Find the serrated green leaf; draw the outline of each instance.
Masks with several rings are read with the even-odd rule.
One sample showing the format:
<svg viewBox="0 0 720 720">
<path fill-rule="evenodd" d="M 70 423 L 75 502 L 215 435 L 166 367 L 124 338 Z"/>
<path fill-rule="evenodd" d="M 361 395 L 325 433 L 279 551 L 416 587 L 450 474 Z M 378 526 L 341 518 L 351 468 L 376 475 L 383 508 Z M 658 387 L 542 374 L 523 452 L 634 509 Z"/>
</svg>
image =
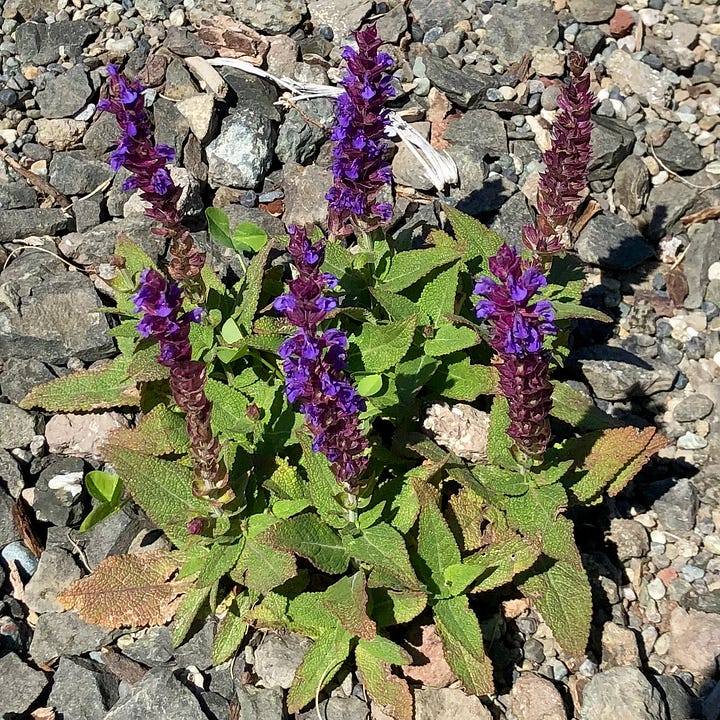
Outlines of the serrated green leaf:
<svg viewBox="0 0 720 720">
<path fill-rule="evenodd" d="M 440 600 L 433 607 L 437 631 L 443 643 L 446 658 L 451 668 L 463 683 L 468 692 L 478 695 L 492 694 L 494 688 L 491 662 L 484 652 L 482 632 L 477 618 L 470 608 L 466 596 L 459 596 Z"/>
<path fill-rule="evenodd" d="M 409 622 L 419 615 L 425 608 L 427 604 L 427 597 L 425 593 L 420 591 L 398 591 L 385 588 L 373 588 L 368 591 L 372 604 L 372 616 L 380 628 Z"/>
<path fill-rule="evenodd" d="M 350 653 L 350 647 L 351 635 L 338 625 L 321 636 L 306 654 L 296 672 L 294 680 L 287 697 L 287 707 L 289 713 L 297 713 L 315 698 L 317 692 L 327 685 L 348 657 Z"/>
<path fill-rule="evenodd" d="M 126 240 L 120 240 L 116 245 L 114 254 L 125 259 L 124 268 L 133 277 L 145 269 L 157 269 L 157 266 L 146 252 L 136 244 Z"/>
<path fill-rule="evenodd" d="M 489 463 L 506 469 L 516 469 L 519 465 L 512 454 L 513 440 L 509 435 L 508 430 L 510 425 L 509 408 L 507 399 L 497 394 L 493 400 L 491 408 L 487 450 Z"/>
<path fill-rule="evenodd" d="M 288 622 L 288 628 L 292 631 L 314 639 L 318 638 L 331 628 L 340 626 L 335 617 L 329 611 L 324 603 L 324 593 L 318 592 L 304 592 L 290 600 L 287 610 Z"/>
<path fill-rule="evenodd" d="M 139 383 L 144 382 L 148 382 L 165 379 L 169 377 L 169 369 L 158 362 L 159 346 L 156 342 L 141 341 L 135 350 L 127 370 L 129 376 Z"/>
<path fill-rule="evenodd" d="M 553 388 L 551 415 L 567 423 L 577 432 L 587 432 L 620 426 L 619 421 L 597 408 L 591 399 L 562 382 L 554 381 Z"/>
<path fill-rule="evenodd" d="M 258 308 L 265 268 L 270 252 L 274 246 L 272 242 L 268 242 L 252 259 L 248 265 L 242 286 L 239 310 L 235 317 L 238 326 L 250 333 Z"/>
<path fill-rule="evenodd" d="M 418 305 L 411 300 L 394 292 L 386 290 L 382 287 L 373 287 L 369 290 L 388 315 L 391 321 L 401 321 L 418 314 Z M 419 319 L 420 322 L 426 322 L 427 318 L 422 314 Z"/>
<path fill-rule="evenodd" d="M 240 342 L 244 339 L 244 335 L 233 318 L 228 318 L 223 324 L 220 331 L 223 340 L 230 345 Z"/>
<path fill-rule="evenodd" d="M 477 464 L 471 470 L 473 476 L 492 493 L 497 493 L 508 496 L 521 496 L 528 492 L 530 485 L 528 479 L 519 471 L 505 470 L 496 466 L 491 465 Z"/>
<path fill-rule="evenodd" d="M 380 373 L 387 370 L 397 364 L 406 354 L 412 341 L 417 319 L 416 315 L 404 320 L 383 325 L 365 325 L 360 335 L 355 337 L 354 340 L 360 350 L 366 372 L 371 373 Z"/>
<path fill-rule="evenodd" d="M 349 556 L 338 534 L 331 528 L 321 522 L 317 516 L 310 514 L 304 514 L 276 523 L 258 537 L 258 541 L 276 548 L 296 553 L 310 561 L 319 569 L 330 574 L 340 574 L 347 568 Z"/>
<path fill-rule="evenodd" d="M 241 536 L 237 541 L 230 544 L 223 544 L 217 543 L 211 546 L 206 562 L 199 575 L 196 582 L 198 587 L 204 587 L 209 586 L 218 581 L 234 567 L 244 547 L 246 541 Z"/>
<path fill-rule="evenodd" d="M 290 465 L 286 459 L 281 457 L 275 457 L 276 468 L 269 479 L 263 485 L 281 499 L 305 499 L 306 495 L 306 488 L 304 483 L 300 477 L 297 468 Z"/>
<path fill-rule="evenodd" d="M 396 367 L 395 383 L 399 400 L 405 408 L 412 410 L 417 401 L 416 396 L 420 389 L 430 381 L 440 365 L 439 361 L 425 354 L 423 354 L 416 358 L 399 363 Z"/>
<path fill-rule="evenodd" d="M 390 667 L 391 663 L 378 656 L 376 650 L 377 646 L 360 639 L 355 650 L 355 657 L 359 673 L 363 684 L 371 698 L 377 703 L 381 705 L 388 714 L 396 720 L 413 720 L 413 699 L 406 681 L 393 674 Z M 379 637 L 375 640 L 385 640 Z"/>
<path fill-rule="evenodd" d="M 356 383 L 357 392 L 363 397 L 371 397 L 376 394 L 382 389 L 383 383 L 383 375 L 375 374 L 363 376 L 357 379 L 357 385 Z"/>
<path fill-rule="evenodd" d="M 478 343 L 478 335 L 471 329 L 467 327 L 456 327 L 447 323 L 441 325 L 435 333 L 434 337 L 426 341 L 424 347 L 427 354 L 434 357 L 438 357 L 462 350 L 472 347 Z"/>
<path fill-rule="evenodd" d="M 236 569 L 244 571 L 244 583 L 249 589 L 261 594 L 266 594 L 296 575 L 297 567 L 293 556 L 254 540 L 247 540 Z"/>
<path fill-rule="evenodd" d="M 385 524 L 378 524 L 368 528 L 356 537 L 345 536 L 344 542 L 348 552 L 352 557 L 372 567 L 384 571 L 390 578 L 395 580 L 391 587 L 400 590 L 404 589 L 421 590 L 422 588 L 413 570 L 403 538 L 395 529 Z"/>
<path fill-rule="evenodd" d="M 254 423 L 247 415 L 249 402 L 245 396 L 222 382 L 208 378 L 205 385 L 205 392 L 212 405 L 211 424 L 214 434 L 218 435 L 225 434 L 233 435 L 249 433 L 254 429 Z"/>
<path fill-rule="evenodd" d="M 267 233 L 260 227 L 254 223 L 248 222 L 241 222 L 234 228 L 231 239 L 234 249 L 240 252 L 245 252 L 249 251 L 257 253 L 265 244 L 268 239 Z"/>
<path fill-rule="evenodd" d="M 288 629 L 288 620 L 286 615 L 288 602 L 286 598 L 278 593 L 270 592 L 244 614 L 243 618 L 255 628 L 284 629 Z"/>
<path fill-rule="evenodd" d="M 341 491 L 331 470 L 328 462 L 324 455 L 313 451 L 309 437 L 303 432 L 300 436 L 300 442 L 303 452 L 303 467 L 307 474 L 308 482 L 307 489 L 313 504 L 324 523 L 332 527 L 341 528 L 345 526 L 347 521 L 347 515 L 336 498 Z"/>
<path fill-rule="evenodd" d="M 204 587 L 190 589 L 182 599 L 173 619 L 173 628 L 172 633 L 173 643 L 173 647 L 178 647 L 185 639 L 194 621 L 203 605 L 206 601 L 210 593 L 210 587 Z"/>
<path fill-rule="evenodd" d="M 227 613 L 218 626 L 213 646 L 213 665 L 220 665 L 230 659 L 236 653 L 243 641 L 247 632 L 248 626 L 243 617 L 250 605 L 249 599 L 245 596 L 238 596 L 232 603 Z"/>
<path fill-rule="evenodd" d="M 376 636 L 376 625 L 367 615 L 367 605 L 368 599 L 365 580 L 365 573 L 361 570 L 350 576 L 344 577 L 329 587 L 324 594 L 323 602 L 328 611 L 335 617 L 337 621 L 346 631 L 355 636 L 369 640 Z"/>
<path fill-rule="evenodd" d="M 477 549 L 483 545 L 482 523 L 485 519 L 486 513 L 486 500 L 473 490 L 462 486 L 459 491 L 449 499 L 448 520 L 456 537 L 462 536 L 462 550 L 468 551 Z"/>
<path fill-rule="evenodd" d="M 206 516 L 208 503 L 195 497 L 192 492 L 192 474 L 189 469 L 175 462 L 165 461 L 121 448 L 110 446 L 107 459 L 117 471 L 124 484 L 134 499 L 154 522 L 161 528 L 176 545 L 181 545 L 188 537 L 186 523 L 195 516 Z"/>
<path fill-rule="evenodd" d="M 572 560 L 547 560 L 543 569 L 537 568 L 519 588 L 525 596 L 532 600 L 553 633 L 554 638 L 566 653 L 578 658 L 584 655 L 589 637 L 592 615 L 592 599 L 590 586 L 576 550 Z"/>
<path fill-rule="evenodd" d="M 430 319 L 432 325 L 436 327 L 442 322 L 445 315 L 454 313 L 459 275 L 459 261 L 435 274 L 424 286 L 418 302 L 419 307 Z"/>
<path fill-rule="evenodd" d="M 321 270 L 328 272 L 335 276 L 340 282 L 348 270 L 351 267 L 353 262 L 353 255 L 337 241 L 328 241 L 325 245 L 325 260 Z"/>
<path fill-rule="evenodd" d="M 504 241 L 502 237 L 488 228 L 477 220 L 450 206 L 443 205 L 443 209 L 447 216 L 459 241 L 466 244 L 467 248 L 466 259 L 471 260 L 482 257 L 482 267 L 488 268 L 487 259 L 495 255 Z"/>
<path fill-rule="evenodd" d="M 480 394 L 490 394 L 494 392 L 497 385 L 497 375 L 494 369 L 487 366 L 471 364 L 470 357 L 458 352 L 457 356 L 448 356 L 446 365 L 434 375 L 428 386 L 437 393 L 447 398 L 469 402 L 475 400 Z"/>
<path fill-rule="evenodd" d="M 376 635 L 371 639 L 360 639 L 357 646 L 376 658 L 392 665 L 404 666 L 411 663 L 412 659 L 409 653 L 397 644 L 380 635 Z"/>
<path fill-rule="evenodd" d="M 205 208 L 205 213 L 208 224 L 208 234 L 219 244 L 234 250 L 231 234 L 228 216 L 222 209 L 214 207 Z"/>
<path fill-rule="evenodd" d="M 275 501 L 272 506 L 272 512 L 277 518 L 286 519 L 300 513 L 310 507 L 311 504 L 309 500 L 302 498 L 300 499 L 287 499 Z"/>
<path fill-rule="evenodd" d="M 387 272 L 383 278 L 381 288 L 388 291 L 395 292 L 405 289 L 424 277 L 434 269 L 459 259 L 459 255 L 455 249 L 443 247 L 434 247 L 426 249 L 412 250 L 398 253 L 391 260 Z"/>
<path fill-rule="evenodd" d="M 50 412 L 72 412 L 121 407 L 135 407 L 139 405 L 140 398 L 135 381 L 128 376 L 129 357 L 121 356 L 101 368 L 81 371 L 36 386 L 20 401 L 19 406 L 24 409 L 41 408 Z"/>
<path fill-rule="evenodd" d="M 110 444 L 147 455 L 159 456 L 173 454 L 184 454 L 189 448 L 189 439 L 185 419 L 183 415 L 170 409 L 164 405 L 157 405 L 141 418 L 137 426 L 131 430 L 123 428 L 113 431 L 110 437 Z"/>
<path fill-rule="evenodd" d="M 577 303 L 554 301 L 553 308 L 555 316 L 555 320 L 558 321 L 575 318 L 580 318 L 593 320 L 606 323 L 612 323 L 612 319 L 606 314 L 593 308 L 581 305 Z"/>
</svg>

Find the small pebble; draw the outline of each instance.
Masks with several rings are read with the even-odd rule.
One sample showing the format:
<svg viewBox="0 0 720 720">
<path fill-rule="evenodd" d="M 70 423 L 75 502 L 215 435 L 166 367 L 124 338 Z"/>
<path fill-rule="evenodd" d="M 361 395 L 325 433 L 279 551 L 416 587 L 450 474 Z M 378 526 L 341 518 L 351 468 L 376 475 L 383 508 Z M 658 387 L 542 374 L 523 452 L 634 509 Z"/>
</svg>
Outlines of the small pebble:
<svg viewBox="0 0 720 720">
<path fill-rule="evenodd" d="M 715 555 L 720 555 L 720 535 L 712 534 L 713 535 L 708 535 L 704 538 L 703 543 L 704 548 Z"/>
<path fill-rule="evenodd" d="M 652 599 L 656 600 L 660 600 L 665 597 L 666 589 L 664 584 L 660 578 L 655 578 L 649 582 L 647 587 L 648 593 Z"/>
</svg>

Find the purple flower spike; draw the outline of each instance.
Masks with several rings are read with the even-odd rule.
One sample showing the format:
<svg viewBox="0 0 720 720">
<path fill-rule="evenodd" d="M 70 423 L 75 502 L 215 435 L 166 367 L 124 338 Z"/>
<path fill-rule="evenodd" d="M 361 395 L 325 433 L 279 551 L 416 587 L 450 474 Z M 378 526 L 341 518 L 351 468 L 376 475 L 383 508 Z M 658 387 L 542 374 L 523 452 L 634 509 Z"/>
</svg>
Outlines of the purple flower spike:
<svg viewBox="0 0 720 720">
<path fill-rule="evenodd" d="M 382 43 L 375 26 L 371 25 L 355 34 L 358 50 L 346 46 L 341 54 L 347 63 L 347 73 L 342 81 L 345 91 L 338 99 L 336 124 L 331 136 L 334 142 L 332 170 L 335 182 L 326 195 L 329 208 L 328 226 L 331 233 L 341 235 L 351 233 L 353 224 L 369 230 L 390 218 L 393 208 L 386 203 L 375 203 L 379 192 L 392 178 L 388 158 L 388 143 L 384 136 L 388 124 L 386 102 L 396 94 L 391 85 L 391 77 L 387 72 L 393 65 L 392 57 L 377 50 Z"/>
<path fill-rule="evenodd" d="M 536 263 L 522 260 L 515 249 L 503 244 L 494 257 L 489 260 L 490 269 L 496 279 L 485 277 L 479 278 L 473 292 L 481 297 L 476 306 L 477 317 L 488 321 L 491 327 L 490 344 L 498 355 L 497 367 L 500 378 L 500 389 L 509 402 L 510 427 L 508 432 L 520 449 L 530 456 L 542 455 L 549 441 L 550 433 L 548 417 L 551 407 L 552 387 L 548 379 L 550 355 L 543 348 L 543 338 L 557 333 L 552 306 L 548 301 L 535 298 L 539 289 L 547 285 L 547 281 Z"/>
<path fill-rule="evenodd" d="M 368 442 L 361 428 L 359 413 L 366 409 L 365 401 L 360 397 L 347 375 L 346 357 L 347 337 L 342 331 L 335 329 L 320 330 L 319 325 L 337 304 L 334 298 L 325 297 L 322 293 L 336 285 L 337 281 L 333 276 L 320 271 L 325 252 L 322 242 L 311 243 L 304 229 L 291 227 L 289 248 L 298 276 L 288 284 L 290 293 L 275 299 L 274 307 L 299 329 L 297 333 L 283 342 L 279 350 L 286 379 L 286 394 L 290 403 L 298 402 L 313 438 L 313 450 L 326 456 L 339 483 L 348 491 L 355 492 L 361 487 L 361 479 L 368 463 L 367 454 Z"/>
<path fill-rule="evenodd" d="M 524 226 L 523 239 L 526 246 L 534 252 L 540 254 L 561 252 L 565 249 L 564 238 L 567 233 L 567 226 L 581 199 L 582 194 L 587 184 L 588 170 L 591 157 L 591 111 L 595 103 L 595 97 L 590 90 L 590 77 L 586 73 L 587 59 L 579 53 L 572 51 L 569 56 L 570 82 L 564 86 L 558 100 L 559 111 L 552 128 L 552 140 L 550 149 L 543 154 L 545 169 L 540 176 L 537 201 L 538 215 L 535 226 Z"/>
</svg>

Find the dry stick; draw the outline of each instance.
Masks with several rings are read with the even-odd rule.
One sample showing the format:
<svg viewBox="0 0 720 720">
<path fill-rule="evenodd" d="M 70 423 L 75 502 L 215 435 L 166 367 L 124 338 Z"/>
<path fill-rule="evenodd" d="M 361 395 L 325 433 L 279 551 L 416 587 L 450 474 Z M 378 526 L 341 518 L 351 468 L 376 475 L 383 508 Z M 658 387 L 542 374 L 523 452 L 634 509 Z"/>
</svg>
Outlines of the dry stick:
<svg viewBox="0 0 720 720">
<path fill-rule="evenodd" d="M 35 173 L 25 168 L 4 151 L 0 148 L 0 158 L 6 162 L 9 166 L 41 192 L 53 198 L 58 205 L 65 209 L 70 208 L 71 202 L 67 197 L 48 182 Z"/>
<path fill-rule="evenodd" d="M 684 216 L 680 219 L 684 226 L 688 226 L 696 223 L 700 223 L 709 220 L 720 218 L 720 205 L 716 205 L 704 209 Z"/>
</svg>

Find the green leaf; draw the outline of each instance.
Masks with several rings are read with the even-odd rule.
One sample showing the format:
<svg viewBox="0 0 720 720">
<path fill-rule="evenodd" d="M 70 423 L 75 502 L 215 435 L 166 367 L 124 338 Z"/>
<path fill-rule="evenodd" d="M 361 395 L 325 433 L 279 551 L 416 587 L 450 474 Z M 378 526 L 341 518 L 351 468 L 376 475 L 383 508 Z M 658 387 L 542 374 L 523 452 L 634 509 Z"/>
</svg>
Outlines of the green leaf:
<svg viewBox="0 0 720 720">
<path fill-rule="evenodd" d="M 525 596 L 532 600 L 553 633 L 554 638 L 565 652 L 577 658 L 582 657 L 585 652 L 589 636 L 592 616 L 592 606 L 591 589 L 576 550 L 572 560 L 548 560 L 544 565 L 544 569 L 537 569 L 519 588 Z"/>
<path fill-rule="evenodd" d="M 290 600 L 287 612 L 288 620 L 288 630 L 316 639 L 325 633 L 329 628 L 340 627 L 336 619 L 324 604 L 325 594 L 320 592 L 304 592 Z"/>
<path fill-rule="evenodd" d="M 218 626 L 213 646 L 213 666 L 221 665 L 235 655 L 247 633 L 248 626 L 243 618 L 244 614 L 250 607 L 250 600 L 245 596 L 238 596 L 232 603 L 227 613 Z"/>
<path fill-rule="evenodd" d="M 577 432 L 587 432 L 620 426 L 619 421 L 597 408 L 590 398 L 561 382 L 554 381 L 551 415 L 567 423 Z"/>
<path fill-rule="evenodd" d="M 443 210 L 447 215 L 457 239 L 467 246 L 467 260 L 482 258 L 482 267 L 488 268 L 487 259 L 495 255 L 504 241 L 502 237 L 488 228 L 477 220 L 450 206 L 443 205 Z"/>
<path fill-rule="evenodd" d="M 344 540 L 346 549 L 352 557 L 372 567 L 384 571 L 398 585 L 392 589 L 403 589 L 422 590 L 411 564 L 405 543 L 402 537 L 395 529 L 385 524 L 378 524 L 366 529 L 356 537 L 345 536 Z"/>
<path fill-rule="evenodd" d="M 477 464 L 471 470 L 473 476 L 492 493 L 497 493 L 508 496 L 521 496 L 528 492 L 530 485 L 527 478 L 519 471 L 515 471 L 505 470 L 496 466 L 491 465 Z"/>
<path fill-rule="evenodd" d="M 425 351 L 429 356 L 437 357 L 449 354 L 472 347 L 478 343 L 478 335 L 471 329 L 467 327 L 456 327 L 447 323 L 439 326 L 433 338 L 425 342 Z"/>
<path fill-rule="evenodd" d="M 197 615 L 209 596 L 211 587 L 203 587 L 201 588 L 194 588 L 188 591 L 183 598 L 180 603 L 173 619 L 173 629 L 172 633 L 173 643 L 173 647 L 178 647 L 185 639 Z"/>
<path fill-rule="evenodd" d="M 411 411 L 416 404 L 417 400 L 416 396 L 418 392 L 433 376 L 440 365 L 439 361 L 425 354 L 423 354 L 416 358 L 399 363 L 396 367 L 396 375 L 395 382 L 399 399 L 402 404 Z"/>
<path fill-rule="evenodd" d="M 296 562 L 292 555 L 275 549 L 255 540 L 248 540 L 246 543 L 237 566 L 238 570 L 244 570 L 244 583 L 249 589 L 261 594 L 266 594 L 271 590 L 295 576 L 297 572 Z"/>
<path fill-rule="evenodd" d="M 325 245 L 325 261 L 322 267 L 322 271 L 332 273 L 340 282 L 345 275 L 348 269 L 351 268 L 353 261 L 353 255 L 346 248 L 336 241 L 328 241 Z"/>
<path fill-rule="evenodd" d="M 394 292 L 386 290 L 382 287 L 373 287 L 369 290 L 386 312 L 392 321 L 401 321 L 418 314 L 418 307 L 416 303 L 405 297 Z M 428 319 L 424 315 L 419 318 L 419 322 L 424 322 Z"/>
<path fill-rule="evenodd" d="M 205 213 L 208 224 L 208 232 L 213 239 L 219 244 L 234 250 L 228 216 L 222 209 L 214 207 L 205 208 Z"/>
<path fill-rule="evenodd" d="M 293 552 L 309 560 L 319 569 L 330 574 L 340 574 L 347 568 L 349 556 L 340 538 L 334 530 L 321 522 L 317 516 L 310 514 L 303 514 L 277 523 L 271 527 L 258 537 L 258 541 L 276 548 Z"/>
<path fill-rule="evenodd" d="M 609 323 L 613 322 L 611 318 L 606 314 L 593 308 L 570 302 L 560 302 L 556 301 L 552 303 L 555 316 L 555 320 L 559 321 L 574 318 L 581 318 L 595 320 L 600 322 Z"/>
<path fill-rule="evenodd" d="M 158 456 L 173 454 L 184 454 L 189 448 L 189 439 L 185 419 L 183 415 L 170 409 L 161 403 L 142 416 L 136 427 L 132 429 L 121 428 L 113 431 L 110 437 L 110 444 L 147 455 Z"/>
<path fill-rule="evenodd" d="M 125 259 L 124 268 L 133 277 L 145 269 L 157 269 L 157 266 L 146 252 L 136 244 L 128 240 L 121 240 L 117 242 L 114 254 Z"/>
<path fill-rule="evenodd" d="M 376 658 L 392 665 L 404 666 L 411 663 L 412 659 L 409 653 L 397 644 L 380 635 L 376 635 L 371 639 L 359 639 L 358 646 Z"/>
<path fill-rule="evenodd" d="M 243 281 L 239 309 L 236 316 L 237 324 L 249 333 L 252 331 L 254 319 L 257 312 L 261 293 L 264 273 L 269 254 L 273 247 L 273 243 L 269 242 L 253 257 L 249 264 Z"/>
<path fill-rule="evenodd" d="M 497 374 L 493 368 L 481 365 L 472 365 L 468 356 L 458 352 L 457 356 L 448 356 L 447 360 L 448 364 L 435 374 L 428 385 L 431 389 L 445 397 L 457 400 L 469 402 L 475 400 L 480 394 L 491 394 L 495 390 L 497 383 Z"/>
<path fill-rule="evenodd" d="M 296 671 L 296 675 L 287 697 L 287 709 L 290 714 L 298 712 L 315 698 L 317 692 L 327 685 L 350 654 L 350 647 L 351 635 L 338 625 L 330 629 L 317 640 L 313 646 L 306 654 Z"/>
<path fill-rule="evenodd" d="M 254 428 L 254 423 L 247 415 L 249 402 L 245 396 L 222 382 L 208 378 L 205 385 L 205 392 L 212 405 L 211 423 L 214 435 L 228 434 L 234 436 L 251 432 Z"/>
<path fill-rule="evenodd" d="M 228 318 L 222 326 L 220 331 L 223 340 L 230 345 L 241 342 L 244 337 L 244 335 L 233 318 Z"/>
<path fill-rule="evenodd" d="M 193 517 L 206 515 L 208 510 L 207 502 L 196 498 L 192 492 L 192 471 L 174 461 L 166 461 L 110 446 L 107 459 L 117 471 L 123 482 L 135 501 L 139 504 L 157 526 L 164 530 L 173 543 L 179 546 L 188 538 L 186 523 Z"/>
<path fill-rule="evenodd" d="M 234 249 L 245 252 L 249 251 L 257 253 L 263 247 L 267 241 L 268 237 L 267 233 L 259 226 L 250 222 L 241 222 L 233 230 L 231 241 Z"/>
<path fill-rule="evenodd" d="M 89 471 L 85 476 L 84 480 L 89 493 L 92 497 L 101 502 L 108 503 L 118 503 L 122 492 L 122 482 L 118 476 L 107 471 Z"/>
<path fill-rule="evenodd" d="M 376 624 L 367 616 L 367 606 L 368 598 L 365 580 L 365 573 L 361 570 L 352 575 L 344 577 L 328 588 L 325 592 L 323 602 L 328 610 L 345 630 L 355 636 L 369 640 L 376 636 Z"/>
<path fill-rule="evenodd" d="M 265 481 L 264 486 L 280 498 L 295 499 L 304 499 L 306 496 L 306 488 L 304 483 L 300 477 L 297 468 L 290 465 L 286 459 L 281 457 L 275 457 L 276 468 L 269 479 Z"/>
<path fill-rule="evenodd" d="M 376 394 L 382 389 L 383 383 L 383 379 L 382 375 L 376 374 L 368 375 L 360 377 L 357 381 L 357 392 L 363 397 L 371 397 Z"/>
<path fill-rule="evenodd" d="M 335 497 L 341 492 L 327 460 L 324 455 L 313 451 L 308 433 L 303 433 L 299 435 L 303 453 L 302 464 L 307 474 L 309 495 L 318 513 L 324 522 L 332 527 L 341 528 L 347 524 L 347 515 Z"/>
<path fill-rule="evenodd" d="M 362 639 L 358 642 L 355 652 L 356 663 L 363 685 L 372 699 L 383 707 L 386 713 L 397 720 L 413 720 L 413 699 L 406 681 L 394 674 L 390 668 L 390 664 L 402 664 L 397 662 L 388 661 L 378 655 L 378 641 L 384 641 L 384 638 L 377 637 L 374 641 L 368 642 Z M 402 655 L 397 656 L 393 655 L 393 660 L 402 659 Z"/>
<path fill-rule="evenodd" d="M 493 400 L 490 415 L 490 421 L 487 450 L 489 463 L 503 468 L 514 469 L 518 467 L 517 462 L 512 454 L 513 440 L 508 433 L 510 422 L 508 400 L 498 394 Z"/>
<path fill-rule="evenodd" d="M 101 368 L 81 371 L 48 382 L 35 387 L 20 401 L 19 406 L 24 409 L 41 408 L 50 412 L 73 412 L 122 407 L 134 407 L 139 406 L 140 397 L 137 391 L 135 381 L 128 376 L 129 357 L 120 356 Z"/>
<path fill-rule="evenodd" d="M 438 273 L 428 282 L 424 286 L 418 302 L 419 307 L 430 319 L 433 326 L 437 327 L 445 315 L 454 313 L 459 275 L 459 262 L 455 262 L 452 266 Z"/>
<path fill-rule="evenodd" d="M 491 662 L 485 654 L 483 645 L 482 632 L 476 616 L 469 607 L 467 596 L 459 596 L 440 600 L 433 607 L 436 623 L 436 628 L 443 644 L 448 664 L 460 679 L 468 692 L 478 695 L 487 695 L 493 692 L 493 678 Z"/>
<path fill-rule="evenodd" d="M 127 370 L 128 375 L 138 383 L 165 379 L 169 377 L 169 369 L 158 362 L 159 344 L 153 341 L 150 342 L 143 340 L 136 347 Z"/>
<path fill-rule="evenodd" d="M 456 250 L 444 247 L 434 247 L 425 249 L 411 250 L 399 253 L 391 259 L 387 273 L 382 279 L 383 283 L 380 287 L 385 290 L 395 292 L 405 289 L 424 277 L 436 268 L 457 260 L 459 256 Z"/>
<path fill-rule="evenodd" d="M 237 541 L 230 544 L 223 544 L 217 543 L 211 546 L 205 565 L 201 571 L 196 582 L 198 587 L 204 587 L 209 586 L 218 581 L 234 567 L 239 558 L 245 544 L 244 537 L 239 537 Z"/>
<path fill-rule="evenodd" d="M 360 335 L 353 339 L 360 350 L 366 372 L 371 373 L 380 373 L 387 370 L 397 364 L 406 354 L 412 341 L 418 316 L 413 316 L 404 320 L 383 325 L 365 325 Z"/>
<path fill-rule="evenodd" d="M 272 512 L 277 518 L 286 519 L 302 512 L 312 505 L 309 500 L 302 498 L 300 499 L 287 499 L 275 501 L 272 506 Z"/>
<path fill-rule="evenodd" d="M 419 615 L 425 608 L 427 604 L 427 597 L 425 593 L 420 591 L 400 591 L 384 588 L 374 588 L 369 590 L 372 606 L 372 616 L 380 627 L 392 626 L 409 622 Z"/>
<path fill-rule="evenodd" d="M 116 504 L 102 503 L 91 510 L 83 520 L 79 528 L 79 532 L 83 533 L 88 531 L 111 515 L 120 510 L 121 506 L 120 504 Z"/>
</svg>

